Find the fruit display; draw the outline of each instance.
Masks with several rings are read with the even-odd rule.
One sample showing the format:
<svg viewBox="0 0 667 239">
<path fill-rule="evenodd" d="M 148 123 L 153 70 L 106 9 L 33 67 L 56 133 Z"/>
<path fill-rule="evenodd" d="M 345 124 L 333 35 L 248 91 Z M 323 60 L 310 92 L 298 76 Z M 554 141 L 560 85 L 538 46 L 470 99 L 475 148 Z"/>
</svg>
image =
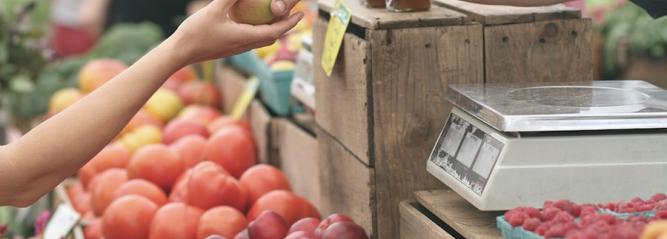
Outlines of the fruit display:
<svg viewBox="0 0 667 239">
<path fill-rule="evenodd" d="M 520 207 L 508 211 L 502 216 L 498 218 L 498 226 L 503 233 L 503 238 L 519 238 L 523 236 L 533 238 L 562 238 L 575 239 L 598 238 L 638 238 L 648 225 L 667 219 L 667 194 L 657 194 L 647 200 L 635 198 L 630 201 L 599 204 L 578 204 L 565 200 L 545 202 L 542 210 L 536 208 Z M 653 226 L 650 228 L 659 228 L 659 226 Z M 651 232 L 653 236 L 658 234 Z"/>
<path fill-rule="evenodd" d="M 66 191 L 74 209 L 83 216 L 85 238 L 156 238 L 203 239 L 215 236 L 228 239 L 241 238 L 259 239 L 270 238 L 319 238 L 361 239 L 368 238 L 365 231 L 347 216 L 335 214 L 321 221 L 321 215 L 317 208 L 304 198 L 291 191 L 290 182 L 280 169 L 267 165 L 257 164 L 257 148 L 249 123 L 243 120 L 236 120 L 224 115 L 216 108 L 219 100 L 217 90 L 214 99 L 190 94 L 185 89 L 193 82 L 200 82 L 187 67 L 172 76 L 170 85 L 165 84 L 131 120 L 113 142 L 104 148 L 78 171 L 79 183 L 69 186 Z"/>
</svg>

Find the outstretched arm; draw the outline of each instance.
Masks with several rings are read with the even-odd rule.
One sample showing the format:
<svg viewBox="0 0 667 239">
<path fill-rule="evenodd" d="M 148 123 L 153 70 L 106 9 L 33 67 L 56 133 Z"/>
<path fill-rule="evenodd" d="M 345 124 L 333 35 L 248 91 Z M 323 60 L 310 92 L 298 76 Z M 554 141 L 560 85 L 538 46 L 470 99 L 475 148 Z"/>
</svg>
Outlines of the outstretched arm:
<svg viewBox="0 0 667 239">
<path fill-rule="evenodd" d="M 114 138 L 123 127 L 170 75 L 182 67 L 192 63 L 233 55 L 250 49 L 269 45 L 294 26 L 303 16 L 302 12 L 287 17 L 288 11 L 298 0 L 274 0 L 272 8 L 275 15 L 284 16 L 281 20 L 271 25 L 254 26 L 235 23 L 228 18 L 228 10 L 236 0 L 215 0 L 186 20 L 174 34 L 122 73 L 70 107 L 33 129 L 15 143 L 0 147 L 0 205 L 27 206 L 51 190 L 64 179 L 74 173 Z"/>
<path fill-rule="evenodd" d="M 501 5 L 522 6 L 541 6 L 552 5 L 567 2 L 570 0 L 463 0 L 465 1 L 483 4 L 496 5 Z"/>
</svg>

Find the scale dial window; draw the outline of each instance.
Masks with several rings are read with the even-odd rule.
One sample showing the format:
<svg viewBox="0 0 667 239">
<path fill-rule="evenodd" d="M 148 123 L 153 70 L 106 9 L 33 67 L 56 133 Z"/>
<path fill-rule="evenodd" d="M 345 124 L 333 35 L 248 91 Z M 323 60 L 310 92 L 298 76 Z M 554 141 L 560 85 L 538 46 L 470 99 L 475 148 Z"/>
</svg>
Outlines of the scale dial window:
<svg viewBox="0 0 667 239">
<path fill-rule="evenodd" d="M 504 144 L 455 114 L 450 114 L 447 124 L 430 159 L 435 164 L 441 168 L 446 173 L 454 177 L 477 194 L 481 195 L 490 176 L 492 170 L 504 146 Z"/>
</svg>

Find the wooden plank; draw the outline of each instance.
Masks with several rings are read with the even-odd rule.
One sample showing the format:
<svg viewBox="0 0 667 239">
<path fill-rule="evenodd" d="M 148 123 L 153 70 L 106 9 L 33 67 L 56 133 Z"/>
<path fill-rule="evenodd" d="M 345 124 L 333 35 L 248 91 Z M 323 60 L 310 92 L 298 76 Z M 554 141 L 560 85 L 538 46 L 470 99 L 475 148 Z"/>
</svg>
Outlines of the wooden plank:
<svg viewBox="0 0 667 239">
<path fill-rule="evenodd" d="M 450 190 L 439 190 L 437 191 L 420 191 L 415 193 L 418 202 L 443 221 L 454 229 L 464 237 L 470 239 L 497 239 L 502 238 L 500 232 L 496 227 L 496 217 L 503 213 L 497 212 L 483 212 L 478 210 L 455 192 Z"/>
<path fill-rule="evenodd" d="M 368 8 L 360 4 L 359 0 L 344 0 L 352 13 L 352 23 L 367 29 L 387 29 L 398 28 L 421 27 L 436 26 L 457 25 L 461 25 L 469 22 L 466 15 L 434 4 L 429 11 L 413 12 L 405 12 L 401 13 L 391 12 L 384 9 Z M 318 0 L 319 8 L 327 12 L 331 12 L 335 5 L 335 0 Z"/>
<path fill-rule="evenodd" d="M 256 143 L 257 151 L 257 159 L 259 163 L 275 165 L 273 158 L 273 153 L 271 143 L 271 131 L 272 117 L 264 106 L 258 100 L 254 100 L 251 104 L 248 114 L 249 121 L 253 134 Z"/>
<path fill-rule="evenodd" d="M 667 79 L 664 77 L 667 76 L 667 60 L 663 59 L 658 60 L 635 56 L 632 56 L 629 61 L 629 63 L 622 76 L 621 79 L 626 79 L 641 80 L 646 81 L 664 89 L 667 89 Z"/>
<path fill-rule="evenodd" d="M 368 167 L 325 132 L 319 128 L 317 130 L 319 154 L 320 174 L 322 198 L 321 196 L 322 215 L 328 215 L 334 213 L 343 213 L 350 216 L 369 233 L 373 231 L 374 238 L 387 238 L 377 236 L 374 231 L 375 225 L 373 220 L 374 216 L 375 194 L 374 185 L 375 185 L 373 169 Z"/>
<path fill-rule="evenodd" d="M 279 146 L 280 167 L 290 182 L 293 191 L 307 199 L 321 210 L 320 171 L 327 170 L 320 167 L 318 160 L 318 143 L 316 138 L 288 120 L 280 119 L 275 125 L 280 129 L 276 142 Z"/>
<path fill-rule="evenodd" d="M 448 233 L 423 213 L 415 206 L 415 202 L 404 201 L 400 203 L 399 209 L 400 213 L 400 239 L 421 239 L 425 238 L 438 239 L 454 239 L 454 237 Z"/>
<path fill-rule="evenodd" d="M 216 76 L 215 78 L 221 94 L 222 107 L 222 111 L 226 114 L 230 114 L 232 110 L 235 103 L 244 90 L 246 82 L 246 78 L 239 73 L 233 69 L 227 66 L 219 65 L 217 69 Z"/>
<path fill-rule="evenodd" d="M 576 20 L 566 20 L 484 27 L 485 45 L 486 82 L 510 82 L 591 81 L 593 77 L 591 40 L 592 34 L 590 19 L 580 19 Z"/>
<path fill-rule="evenodd" d="M 315 82 L 317 90 L 316 99 L 317 108 L 316 119 L 317 124 L 337 139 L 355 155 L 360 158 L 368 165 L 373 164 L 369 157 L 369 132 L 368 81 L 370 80 L 369 65 L 370 46 L 367 42 L 351 34 L 346 34 L 342 49 L 331 77 L 327 77 L 321 67 L 315 67 Z M 314 62 L 320 62 L 327 24 L 324 20 L 318 19 L 315 24 L 314 33 Z"/>
<path fill-rule="evenodd" d="M 426 172 L 426 160 L 438 136 L 439 131 L 446 119 L 451 107 L 444 98 L 448 85 L 454 83 L 483 83 L 482 46 L 482 28 L 480 24 L 474 25 L 437 28 L 424 28 L 371 31 L 369 37 L 374 44 L 372 48 L 372 59 L 380 59 L 373 62 L 372 73 L 374 126 L 373 131 L 376 180 L 377 214 L 379 238 L 389 238 L 393 235 L 398 235 L 398 202 L 411 198 L 414 191 L 446 187 Z"/>
<path fill-rule="evenodd" d="M 462 12 L 468 15 L 470 19 L 481 23 L 485 25 L 493 25 L 512 24 L 551 20 L 566 19 L 572 19 L 581 18 L 581 14 L 579 10 L 565 6 L 561 4 L 551 6 L 537 7 L 525 7 L 503 6 L 479 4 L 458 0 L 435 0 L 436 4 Z"/>
</svg>

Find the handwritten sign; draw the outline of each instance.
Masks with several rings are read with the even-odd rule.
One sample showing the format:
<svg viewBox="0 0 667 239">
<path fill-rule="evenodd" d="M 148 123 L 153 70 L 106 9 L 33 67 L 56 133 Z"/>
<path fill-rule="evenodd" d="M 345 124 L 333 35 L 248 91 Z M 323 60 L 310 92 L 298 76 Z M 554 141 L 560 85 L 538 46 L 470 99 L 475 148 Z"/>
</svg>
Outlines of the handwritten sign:
<svg viewBox="0 0 667 239">
<path fill-rule="evenodd" d="M 351 14 L 349 8 L 344 4 L 342 0 L 337 0 L 335 7 L 331 14 L 325 38 L 323 53 L 321 63 L 321 65 L 327 76 L 331 76 L 335 63 L 341 47 L 344 35 L 351 18 Z"/>
</svg>

